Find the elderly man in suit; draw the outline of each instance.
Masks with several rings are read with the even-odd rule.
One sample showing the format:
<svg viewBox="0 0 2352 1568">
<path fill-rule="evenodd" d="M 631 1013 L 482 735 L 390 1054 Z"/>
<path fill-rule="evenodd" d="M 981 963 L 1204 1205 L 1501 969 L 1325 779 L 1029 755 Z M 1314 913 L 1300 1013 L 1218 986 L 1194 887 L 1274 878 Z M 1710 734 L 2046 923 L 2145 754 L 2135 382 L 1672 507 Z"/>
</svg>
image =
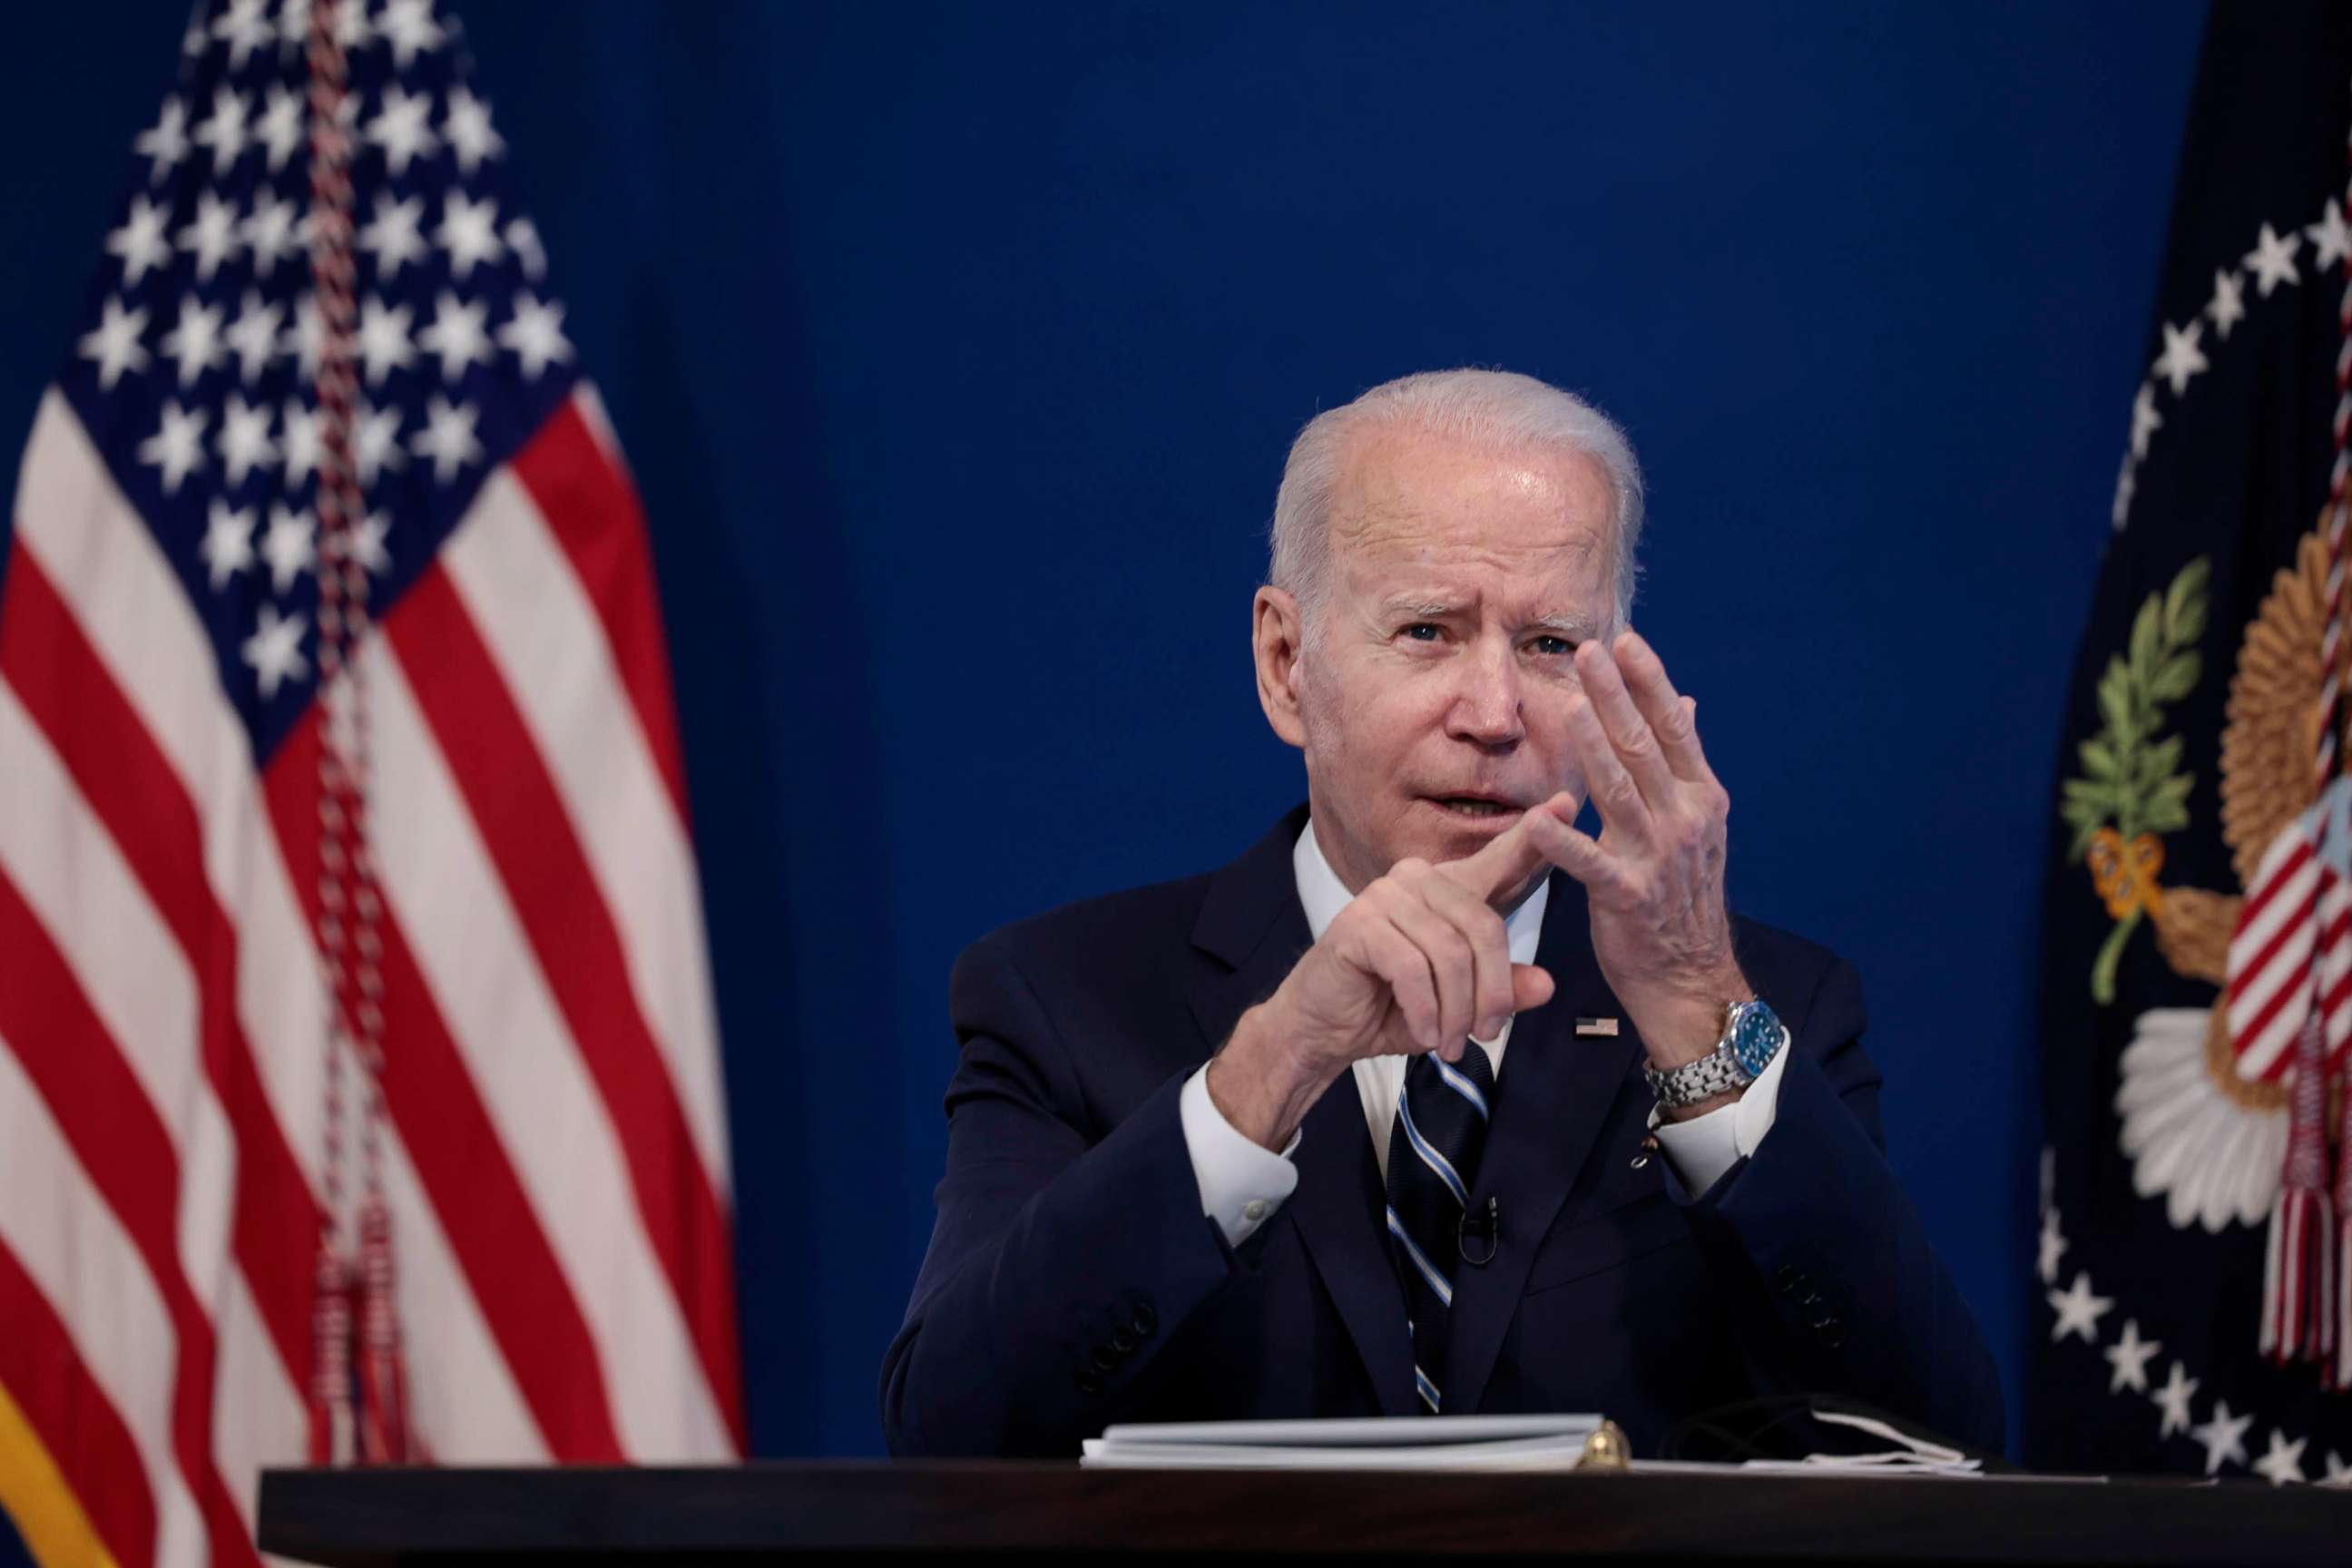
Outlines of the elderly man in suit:
<svg viewBox="0 0 2352 1568">
<path fill-rule="evenodd" d="M 1269 724 L 1305 756 L 1308 800 L 1220 871 L 1076 904 L 992 932 L 962 956 L 950 988 L 962 1058 L 948 1090 L 949 1152 L 933 1238 L 881 1378 L 884 1426 L 897 1454 L 1067 1456 L 1112 1420 L 1597 1410 L 1648 1451 L 1681 1419 L 1734 1401 L 1811 1391 L 1862 1400 L 1987 1448 L 2001 1442 L 2000 1389 L 1981 1337 L 1886 1163 L 1858 977 L 1822 947 L 1729 913 L 1723 890 L 1728 798 L 1655 651 L 1627 627 L 1643 502 L 1641 476 L 1622 433 L 1588 404 L 1527 376 L 1463 370 L 1404 377 L 1311 421 L 1287 458 L 1253 623 L 1258 693 Z M 1574 826 L 1589 799 L 1599 834 Z"/>
</svg>

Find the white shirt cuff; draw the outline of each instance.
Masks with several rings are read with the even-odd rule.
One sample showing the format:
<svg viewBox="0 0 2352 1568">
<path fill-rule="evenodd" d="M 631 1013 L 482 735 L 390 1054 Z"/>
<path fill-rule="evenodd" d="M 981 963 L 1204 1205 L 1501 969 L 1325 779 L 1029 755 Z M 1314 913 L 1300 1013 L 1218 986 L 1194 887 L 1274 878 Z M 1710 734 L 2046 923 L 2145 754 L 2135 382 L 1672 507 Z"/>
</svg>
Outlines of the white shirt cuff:
<svg viewBox="0 0 2352 1568">
<path fill-rule="evenodd" d="M 1734 1102 L 1687 1121 L 1668 1123 L 1654 1106 L 1649 1115 L 1649 1127 L 1682 1184 L 1692 1194 L 1705 1194 L 1739 1160 L 1752 1155 L 1772 1126 L 1776 1116 L 1778 1093 L 1785 1062 L 1794 1047 L 1793 1042 L 1783 1047 Z"/>
<path fill-rule="evenodd" d="M 1230 1245 L 1239 1246 L 1265 1222 L 1296 1188 L 1299 1174 L 1289 1158 L 1299 1142 L 1297 1133 L 1280 1155 L 1268 1151 L 1232 1127 L 1208 1093 L 1205 1065 L 1187 1080 L 1180 1094 L 1180 1121 L 1202 1197 L 1203 1214 L 1216 1222 Z"/>
</svg>

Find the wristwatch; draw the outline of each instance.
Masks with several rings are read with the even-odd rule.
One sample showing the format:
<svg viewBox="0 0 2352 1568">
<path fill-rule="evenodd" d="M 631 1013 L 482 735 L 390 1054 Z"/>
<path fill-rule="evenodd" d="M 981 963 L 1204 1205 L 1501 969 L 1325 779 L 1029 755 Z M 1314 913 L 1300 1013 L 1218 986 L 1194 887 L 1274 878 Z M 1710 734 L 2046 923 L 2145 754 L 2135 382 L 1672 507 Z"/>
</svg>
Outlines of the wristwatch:
<svg viewBox="0 0 2352 1568">
<path fill-rule="evenodd" d="M 1727 1005 L 1722 1034 L 1716 1049 L 1707 1056 L 1666 1072 L 1644 1063 L 1643 1072 L 1663 1110 L 1679 1109 L 1743 1089 L 1756 1079 L 1789 1042 L 1789 1033 L 1771 1008 L 1759 998 Z"/>
</svg>

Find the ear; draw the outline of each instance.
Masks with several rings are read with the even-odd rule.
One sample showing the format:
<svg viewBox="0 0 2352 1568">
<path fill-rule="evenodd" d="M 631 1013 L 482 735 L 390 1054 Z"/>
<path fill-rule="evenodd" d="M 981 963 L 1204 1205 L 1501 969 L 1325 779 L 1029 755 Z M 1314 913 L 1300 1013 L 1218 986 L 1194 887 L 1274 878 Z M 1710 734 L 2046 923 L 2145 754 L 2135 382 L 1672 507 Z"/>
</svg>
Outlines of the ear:
<svg viewBox="0 0 2352 1568">
<path fill-rule="evenodd" d="M 1304 749 L 1306 735 L 1298 690 L 1298 673 L 1305 645 L 1303 618 L 1296 597 L 1287 591 L 1269 585 L 1259 588 L 1253 605 L 1253 640 L 1258 693 L 1264 711 L 1277 736 L 1294 747 Z"/>
</svg>

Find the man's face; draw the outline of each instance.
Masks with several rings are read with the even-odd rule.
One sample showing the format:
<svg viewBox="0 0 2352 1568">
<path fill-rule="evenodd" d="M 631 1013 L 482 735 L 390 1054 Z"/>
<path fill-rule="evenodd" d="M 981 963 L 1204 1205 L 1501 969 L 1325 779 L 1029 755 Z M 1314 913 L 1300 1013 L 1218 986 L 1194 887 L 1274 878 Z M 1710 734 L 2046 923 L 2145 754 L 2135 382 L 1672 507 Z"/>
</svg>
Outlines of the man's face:
<svg viewBox="0 0 2352 1568">
<path fill-rule="evenodd" d="M 1331 586 L 1290 672 L 1318 838 L 1337 873 L 1356 892 L 1406 856 L 1441 863 L 1474 853 L 1528 809 L 1562 790 L 1585 793 L 1566 720 L 1579 689 L 1571 654 L 1580 641 L 1613 631 L 1612 494 L 1601 466 L 1580 456 L 1533 451 L 1505 453 L 1408 427 L 1360 436 L 1345 457 L 1331 520 Z"/>
</svg>

